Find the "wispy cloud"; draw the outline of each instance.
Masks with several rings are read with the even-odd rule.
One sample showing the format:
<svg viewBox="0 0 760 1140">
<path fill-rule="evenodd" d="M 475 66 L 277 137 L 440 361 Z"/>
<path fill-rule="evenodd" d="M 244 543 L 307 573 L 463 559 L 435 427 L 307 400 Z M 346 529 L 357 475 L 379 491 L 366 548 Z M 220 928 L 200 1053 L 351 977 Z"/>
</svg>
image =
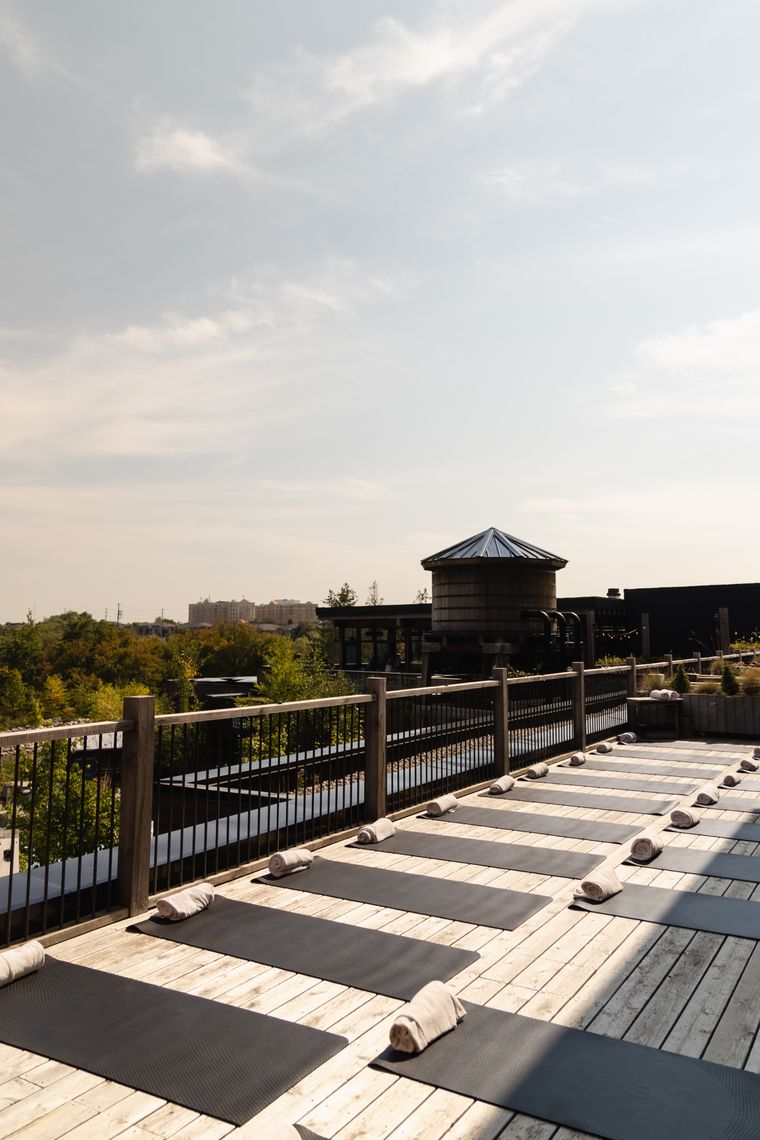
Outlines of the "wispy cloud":
<svg viewBox="0 0 760 1140">
<path fill-rule="evenodd" d="M 687 327 L 674 333 L 642 342 L 636 349 L 631 367 L 614 379 L 609 387 L 618 398 L 618 414 L 632 418 L 645 418 L 660 415 L 665 411 L 677 412 L 681 417 L 713 417 L 721 419 L 760 414 L 760 309 L 739 316 Z"/>
<path fill-rule="evenodd" d="M 203 131 L 175 124 L 169 120 L 164 119 L 137 140 L 135 151 L 135 162 L 137 169 L 143 172 L 150 172 L 160 169 L 167 169 L 182 172 L 229 173 L 242 173 L 246 168 L 230 148 Z"/>
<path fill-rule="evenodd" d="M 318 408 L 323 381 L 352 364 L 344 358 L 349 335 L 360 336 L 354 327 L 361 309 L 384 302 L 400 285 L 360 273 L 351 262 L 330 260 L 321 272 L 299 279 L 278 274 L 274 267 L 264 267 L 219 289 L 214 310 L 203 314 L 167 313 L 152 324 L 136 324 L 98 335 L 80 335 L 41 358 L 29 355 L 25 338 L 11 337 L 4 342 L 0 365 L 0 415 L 7 438 L 2 460 L 26 462 L 32 448 L 45 448 L 47 456 L 160 457 L 164 460 L 198 454 L 227 453 L 231 460 L 249 445 L 252 425 L 295 425 Z M 356 494 L 369 495 L 368 485 L 355 484 Z"/>
<path fill-rule="evenodd" d="M 647 186 L 662 178 L 662 171 L 655 172 L 642 164 L 615 163 L 584 170 L 581 177 L 565 170 L 557 163 L 523 161 L 507 165 L 482 174 L 479 180 L 486 188 L 496 191 L 507 200 L 522 203 L 540 203 L 559 199 L 588 198 L 604 194 L 611 189 L 622 189 Z"/>
</svg>

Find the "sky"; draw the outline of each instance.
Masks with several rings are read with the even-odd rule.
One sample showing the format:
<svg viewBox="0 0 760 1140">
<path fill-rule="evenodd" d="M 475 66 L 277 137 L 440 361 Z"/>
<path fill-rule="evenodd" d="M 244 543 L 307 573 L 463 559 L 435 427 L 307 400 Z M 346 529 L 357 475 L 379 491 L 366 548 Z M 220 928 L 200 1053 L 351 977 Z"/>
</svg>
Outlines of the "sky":
<svg viewBox="0 0 760 1140">
<path fill-rule="evenodd" d="M 348 580 L 363 602 L 373 579 L 386 603 L 411 602 L 431 582 L 420 559 L 493 525 L 569 560 L 557 577 L 558 595 L 603 594 L 610 588 L 760 581 L 758 424 L 760 420 L 760 70 L 760 7 L 755 0 L 345 0 L 170 0 L 107 4 L 92 0 L 0 0 L 0 622 L 78 610 L 130 621 L 187 617 L 187 604 L 202 597 L 315 600 Z"/>
</svg>

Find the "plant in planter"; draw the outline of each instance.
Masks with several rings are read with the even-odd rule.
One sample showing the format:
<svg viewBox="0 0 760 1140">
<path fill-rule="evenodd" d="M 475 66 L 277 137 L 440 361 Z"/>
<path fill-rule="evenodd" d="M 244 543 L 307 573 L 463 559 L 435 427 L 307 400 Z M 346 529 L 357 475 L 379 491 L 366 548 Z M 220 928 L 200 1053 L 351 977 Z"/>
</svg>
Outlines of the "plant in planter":
<svg viewBox="0 0 760 1140">
<path fill-rule="evenodd" d="M 721 691 L 728 696 L 736 696 L 739 692 L 739 684 L 735 673 L 730 665 L 725 665 L 721 675 Z"/>
<path fill-rule="evenodd" d="M 680 694 L 683 694 L 690 691 L 691 687 L 691 682 L 682 662 L 678 667 L 673 682 L 673 689 Z"/>
<path fill-rule="evenodd" d="M 746 696 L 755 696 L 760 695 L 760 669 L 751 667 L 744 671 L 741 682 L 741 686 L 742 694 Z"/>
</svg>

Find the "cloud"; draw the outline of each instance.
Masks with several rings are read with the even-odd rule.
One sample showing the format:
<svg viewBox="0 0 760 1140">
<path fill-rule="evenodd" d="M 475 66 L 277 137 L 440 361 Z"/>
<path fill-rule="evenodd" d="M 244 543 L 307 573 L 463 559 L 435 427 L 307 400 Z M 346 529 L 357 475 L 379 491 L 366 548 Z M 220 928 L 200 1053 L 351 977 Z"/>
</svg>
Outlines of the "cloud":
<svg viewBox="0 0 760 1140">
<path fill-rule="evenodd" d="M 168 169 L 184 173 L 193 172 L 220 173 L 242 173 L 245 169 L 244 164 L 240 162 L 232 150 L 202 131 L 181 126 L 164 119 L 151 130 L 138 139 L 135 151 L 135 163 L 138 170 L 149 173 L 159 169 Z"/>
<path fill-rule="evenodd" d="M 224 453 L 231 464 L 237 454 L 249 454 L 252 428 L 292 427 L 315 413 L 332 381 L 357 364 L 351 350 L 358 345 L 359 359 L 378 357 L 360 338 L 374 335 L 356 324 L 363 309 L 383 303 L 402 287 L 399 283 L 360 273 L 351 261 L 329 260 L 318 273 L 299 279 L 281 275 L 269 265 L 218 288 L 213 311 L 202 314 L 167 313 L 153 323 L 133 324 L 97 335 L 82 334 L 41 354 L 21 336 L 5 339 L 0 357 L 0 415 L 6 435 L 2 461 L 24 471 L 40 453 L 50 457 L 157 457 L 163 460 Z M 355 483 L 353 494 L 370 497 L 369 484 Z"/>
<path fill-rule="evenodd" d="M 677 412 L 681 417 L 715 417 L 719 419 L 754 416 L 760 413 L 760 309 L 739 316 L 687 327 L 671 334 L 644 341 L 635 350 L 631 367 L 613 380 L 610 387 L 618 399 L 618 414 L 631 418 L 649 418 L 667 411 Z"/>
<path fill-rule="evenodd" d="M 612 189 L 618 190 L 628 187 L 641 187 L 661 178 L 661 174 L 641 165 L 616 163 L 600 165 L 596 170 L 584 170 L 583 176 L 579 178 L 562 170 L 557 163 L 536 163 L 524 161 L 498 168 L 480 175 L 479 180 L 482 185 L 497 192 L 508 200 L 521 203 L 539 203 L 561 199 L 588 198 L 601 195 Z M 608 224 L 617 224 L 615 219 L 607 217 L 601 220 Z"/>
</svg>

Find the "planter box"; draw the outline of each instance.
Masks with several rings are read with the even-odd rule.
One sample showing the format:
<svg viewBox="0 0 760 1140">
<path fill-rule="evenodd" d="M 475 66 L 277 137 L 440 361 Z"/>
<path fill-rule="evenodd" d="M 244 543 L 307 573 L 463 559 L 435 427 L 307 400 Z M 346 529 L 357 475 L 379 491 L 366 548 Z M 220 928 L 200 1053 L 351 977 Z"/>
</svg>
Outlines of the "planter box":
<svg viewBox="0 0 760 1140">
<path fill-rule="evenodd" d="M 760 696 L 739 696 L 729 697 L 722 694 L 687 694 L 683 698 L 685 718 L 685 730 L 716 736 L 729 736 L 760 737 Z"/>
</svg>

